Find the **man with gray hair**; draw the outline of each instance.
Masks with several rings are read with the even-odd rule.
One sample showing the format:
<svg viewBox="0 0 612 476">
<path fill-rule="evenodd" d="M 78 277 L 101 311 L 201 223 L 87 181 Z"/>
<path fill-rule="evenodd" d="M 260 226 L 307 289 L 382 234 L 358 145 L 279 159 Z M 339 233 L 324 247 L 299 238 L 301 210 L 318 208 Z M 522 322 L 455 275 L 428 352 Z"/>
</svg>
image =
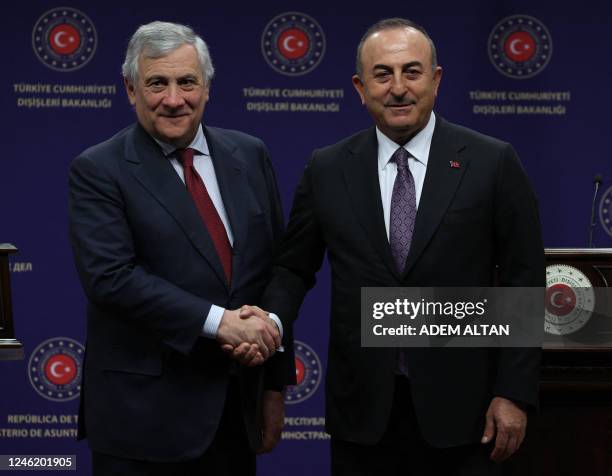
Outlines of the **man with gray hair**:
<svg viewBox="0 0 612 476">
<path fill-rule="evenodd" d="M 122 70 L 128 97 L 136 113 L 137 123 L 77 156 L 70 169 L 70 234 L 76 265 L 88 301 L 87 342 L 79 423 L 80 437 L 87 437 L 93 456 L 93 475 L 189 475 L 193 474 L 244 475 L 255 474 L 255 452 L 272 450 L 280 436 L 284 414 L 282 389 L 295 378 L 290 337 L 275 314 L 249 318 L 249 309 L 238 310 L 245 303 L 257 304 L 269 274 L 271 257 L 284 226 L 275 177 L 265 145 L 260 140 L 237 131 L 208 127 L 201 123 L 214 71 L 206 43 L 187 26 L 155 21 L 137 29 L 130 41 Z"/>
</svg>

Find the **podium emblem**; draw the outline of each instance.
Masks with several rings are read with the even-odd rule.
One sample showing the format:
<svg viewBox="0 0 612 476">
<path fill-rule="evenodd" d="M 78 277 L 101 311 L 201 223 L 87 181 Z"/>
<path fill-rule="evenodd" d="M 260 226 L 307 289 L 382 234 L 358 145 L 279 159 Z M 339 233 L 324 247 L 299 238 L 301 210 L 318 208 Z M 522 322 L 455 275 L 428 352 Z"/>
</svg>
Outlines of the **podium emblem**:
<svg viewBox="0 0 612 476">
<path fill-rule="evenodd" d="M 547 283 L 545 313 L 545 333 L 557 335 L 566 335 L 576 332 L 586 324 L 592 315 L 595 305 L 595 296 L 592 284 L 588 278 L 583 272 L 572 266 L 558 264 L 546 267 Z"/>
</svg>

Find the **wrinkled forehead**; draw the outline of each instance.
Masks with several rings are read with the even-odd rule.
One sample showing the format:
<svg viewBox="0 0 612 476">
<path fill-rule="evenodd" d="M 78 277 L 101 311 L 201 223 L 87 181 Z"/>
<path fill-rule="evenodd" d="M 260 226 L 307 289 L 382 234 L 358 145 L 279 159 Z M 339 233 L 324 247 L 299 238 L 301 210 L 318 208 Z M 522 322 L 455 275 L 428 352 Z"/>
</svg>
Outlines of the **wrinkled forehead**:
<svg viewBox="0 0 612 476">
<path fill-rule="evenodd" d="M 362 61 L 365 67 L 372 67 L 379 62 L 390 61 L 419 62 L 426 66 L 431 66 L 431 47 L 429 42 L 425 36 L 419 31 L 410 27 L 402 27 L 378 31 L 371 35 L 364 43 L 362 54 Z"/>
</svg>

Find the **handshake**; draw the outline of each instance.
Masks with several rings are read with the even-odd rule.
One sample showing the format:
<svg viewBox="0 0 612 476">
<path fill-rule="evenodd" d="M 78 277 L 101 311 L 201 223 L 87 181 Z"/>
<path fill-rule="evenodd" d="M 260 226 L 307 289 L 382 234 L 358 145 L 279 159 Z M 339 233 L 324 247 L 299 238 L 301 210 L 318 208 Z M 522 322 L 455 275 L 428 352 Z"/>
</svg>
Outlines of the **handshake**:
<svg viewBox="0 0 612 476">
<path fill-rule="evenodd" d="M 217 339 L 225 353 L 242 364 L 250 367 L 262 364 L 281 347 L 281 338 L 280 331 L 274 320 L 269 317 L 268 313 L 256 306 L 243 305 L 240 309 L 232 310 L 225 310 L 218 328 Z"/>
</svg>

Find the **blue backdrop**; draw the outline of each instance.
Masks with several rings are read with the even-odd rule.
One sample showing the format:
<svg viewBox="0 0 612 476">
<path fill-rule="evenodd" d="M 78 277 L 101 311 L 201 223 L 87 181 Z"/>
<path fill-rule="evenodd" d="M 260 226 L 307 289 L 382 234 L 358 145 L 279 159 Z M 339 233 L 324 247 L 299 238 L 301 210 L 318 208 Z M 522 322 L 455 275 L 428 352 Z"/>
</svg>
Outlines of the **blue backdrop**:
<svg viewBox="0 0 612 476">
<path fill-rule="evenodd" d="M 594 176 L 601 173 L 604 180 L 597 204 L 596 246 L 612 246 L 611 200 L 612 164 L 609 160 L 606 111 L 610 104 L 611 63 L 606 60 L 612 25 L 612 6 L 586 1 L 569 5 L 518 0 L 499 2 L 388 2 L 375 8 L 357 10 L 353 2 L 330 4 L 324 1 L 273 3 L 192 2 L 172 5 L 156 0 L 145 3 L 108 0 L 104 2 L 21 2 L 10 5 L 0 36 L 6 52 L 0 83 L 4 130 L 0 171 L 0 241 L 14 243 L 20 250 L 11 263 L 17 337 L 25 344 L 25 361 L 0 363 L 0 454 L 77 454 L 78 474 L 90 474 L 87 446 L 74 440 L 85 320 L 85 302 L 73 265 L 67 235 L 67 170 L 72 159 L 82 150 L 105 139 L 135 120 L 123 89 L 120 67 L 129 37 L 139 25 L 158 19 L 189 24 L 207 40 L 217 72 L 204 116 L 206 124 L 238 129 L 262 138 L 269 146 L 278 177 L 286 215 L 305 162 L 314 148 L 329 144 L 372 124 L 351 85 L 356 45 L 366 28 L 379 18 L 404 15 L 425 26 L 436 43 L 443 76 L 435 112 L 447 119 L 511 142 L 519 153 L 539 198 L 546 247 L 586 246 Z M 327 347 L 329 278 L 326 267 L 303 307 L 296 328 L 299 385 L 288 393 L 287 424 L 278 449 L 259 460 L 260 475 L 328 474 L 328 437 L 324 432 L 324 374 Z"/>
</svg>

